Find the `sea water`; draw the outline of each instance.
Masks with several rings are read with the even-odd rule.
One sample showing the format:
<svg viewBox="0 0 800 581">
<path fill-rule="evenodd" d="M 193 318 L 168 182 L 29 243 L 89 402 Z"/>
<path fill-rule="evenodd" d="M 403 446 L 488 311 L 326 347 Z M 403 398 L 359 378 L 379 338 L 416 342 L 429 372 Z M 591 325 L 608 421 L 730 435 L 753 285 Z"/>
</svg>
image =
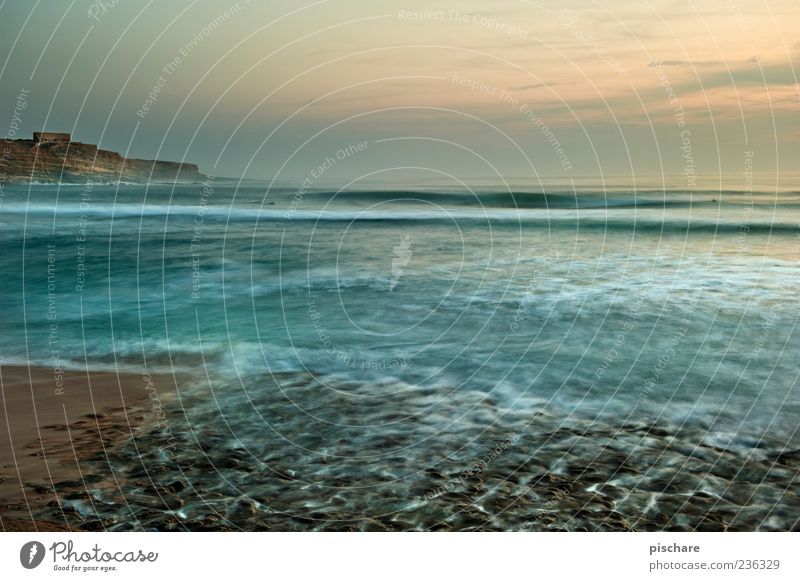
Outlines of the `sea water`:
<svg viewBox="0 0 800 581">
<path fill-rule="evenodd" d="M 766 437 L 788 449 L 798 446 L 800 333 L 797 329 L 800 281 L 800 193 L 790 192 L 619 190 L 596 187 L 462 190 L 441 188 L 315 190 L 264 183 L 210 180 L 206 184 L 7 186 L 0 210 L 1 319 L 0 356 L 6 364 L 30 361 L 50 367 L 128 370 L 156 374 L 173 370 L 192 377 L 184 410 L 192 427 L 252 456 L 248 461 L 296 468 L 309 458 L 340 458 L 339 467 L 311 470 L 304 478 L 315 486 L 336 487 L 343 474 L 376 474 L 403 482 L 446 459 L 462 458 L 466 468 L 498 434 L 510 441 L 534 427 L 536 413 L 555 418 L 561 424 L 693 426 L 702 441 L 723 449 L 755 450 Z"/>
</svg>

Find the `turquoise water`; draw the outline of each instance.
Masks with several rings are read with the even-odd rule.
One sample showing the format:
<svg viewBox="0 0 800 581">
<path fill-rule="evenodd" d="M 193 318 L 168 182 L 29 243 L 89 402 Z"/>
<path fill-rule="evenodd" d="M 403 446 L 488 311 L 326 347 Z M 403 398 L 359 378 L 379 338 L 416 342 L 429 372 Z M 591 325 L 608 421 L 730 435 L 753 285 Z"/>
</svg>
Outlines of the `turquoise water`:
<svg viewBox="0 0 800 581">
<path fill-rule="evenodd" d="M 310 457 L 348 458 L 340 466 L 309 469 L 306 480 L 325 489 L 347 474 L 406 480 L 483 442 L 489 432 L 513 439 L 532 422 L 534 408 L 567 426 L 574 422 L 616 425 L 629 421 L 676 428 L 690 425 L 700 440 L 721 449 L 755 450 L 764 437 L 779 448 L 797 447 L 800 275 L 800 198 L 799 194 L 568 191 L 540 193 L 461 192 L 438 190 L 328 192 L 219 182 L 202 186 L 8 186 L 0 210 L 2 358 L 7 364 L 30 360 L 45 366 L 159 372 L 175 371 L 195 377 L 182 403 L 193 429 L 263 461 L 298 467 Z"/>
<path fill-rule="evenodd" d="M 471 390 L 495 394 L 511 405 L 530 395 L 581 413 L 643 414 L 673 421 L 693 415 L 712 419 L 732 431 L 780 430 L 792 435 L 798 411 L 793 391 L 797 378 L 800 203 L 798 194 L 572 193 L 343 192 L 314 192 L 220 183 L 209 186 L 107 186 L 17 187 L 6 194 L 0 214 L 2 222 L 2 354 L 6 361 L 30 360 L 53 366 L 56 355 L 64 366 L 159 370 L 205 368 L 228 381 L 275 372 L 307 371 L 325 380 L 386 384 L 385 395 L 428 386 L 443 390 Z"/>
</svg>

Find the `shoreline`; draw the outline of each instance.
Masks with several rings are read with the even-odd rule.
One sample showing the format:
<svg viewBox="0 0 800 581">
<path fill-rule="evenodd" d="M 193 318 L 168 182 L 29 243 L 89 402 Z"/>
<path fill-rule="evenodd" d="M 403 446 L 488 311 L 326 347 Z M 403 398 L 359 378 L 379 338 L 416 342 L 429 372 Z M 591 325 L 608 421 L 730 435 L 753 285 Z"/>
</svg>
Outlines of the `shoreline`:
<svg viewBox="0 0 800 581">
<path fill-rule="evenodd" d="M 89 458 L 108 457 L 108 453 L 159 422 L 156 406 L 175 395 L 175 381 L 172 377 L 143 374 L 85 371 L 64 371 L 34 366 L 5 366 L 0 366 L 0 500 L 0 531 L 70 530 L 69 519 L 65 517 L 62 521 L 42 520 L 38 516 L 48 507 L 58 507 L 63 501 L 61 491 L 68 488 L 90 489 L 90 482 L 116 479 L 112 473 L 99 474 L 85 463 Z"/>
<path fill-rule="evenodd" d="M 122 186 L 126 185 L 135 186 L 160 185 L 193 185 L 204 184 L 212 180 L 217 179 L 212 176 L 207 176 L 202 180 L 160 180 L 138 181 L 114 179 L 108 180 L 94 180 L 92 175 L 87 175 L 85 181 L 61 181 L 57 180 L 47 181 L 25 179 L 12 176 L 6 181 L 7 185 L 35 186 L 55 186 L 86 187 L 88 183 L 94 186 Z"/>
<path fill-rule="evenodd" d="M 220 424 L 218 403 L 186 392 L 177 403 L 177 388 L 186 381 L 168 376 L 69 371 L 63 374 L 64 394 L 57 394 L 52 368 L 1 367 L 3 405 L 0 422 L 10 421 L 0 428 L 0 526 L 3 531 L 559 531 L 800 531 L 800 499 L 795 486 L 800 473 L 800 452 L 777 436 L 732 449 L 708 439 L 708 425 L 656 423 L 644 419 L 618 422 L 564 417 L 538 405 L 505 414 L 488 428 L 483 423 L 497 414 L 496 402 L 467 392 L 454 410 L 477 407 L 482 411 L 463 425 L 461 435 L 426 442 L 423 453 L 416 449 L 416 435 L 402 428 L 374 432 L 371 444 L 347 439 L 330 448 L 325 435 L 309 430 L 295 412 L 298 402 L 334 410 L 345 422 L 361 418 L 373 426 L 385 426 L 418 410 L 421 403 L 412 394 L 393 405 L 365 407 L 335 389 L 321 392 L 313 375 L 291 372 L 251 379 L 261 388 L 248 394 L 247 402 L 267 418 L 294 419 L 280 425 L 293 441 L 282 443 L 251 422 L 228 425 L 237 435 L 235 442 Z M 421 416 L 416 426 L 425 433 L 439 425 L 436 416 Z M 179 404 L 187 408 L 161 419 L 156 409 Z M 476 428 L 482 435 L 473 446 L 456 448 Z M 369 456 L 371 450 L 387 457 L 379 466 Z M 230 405 L 245 402 L 231 393 Z"/>
<path fill-rule="evenodd" d="M 196 163 L 130 158 L 113 151 L 101 149 L 96 145 L 73 140 L 70 133 L 34 132 L 31 139 L 6 139 L 4 153 L 6 181 L 10 180 L 63 182 L 77 177 L 84 182 L 91 178 L 148 183 L 152 181 L 204 181 L 209 177 L 201 173 Z"/>
</svg>

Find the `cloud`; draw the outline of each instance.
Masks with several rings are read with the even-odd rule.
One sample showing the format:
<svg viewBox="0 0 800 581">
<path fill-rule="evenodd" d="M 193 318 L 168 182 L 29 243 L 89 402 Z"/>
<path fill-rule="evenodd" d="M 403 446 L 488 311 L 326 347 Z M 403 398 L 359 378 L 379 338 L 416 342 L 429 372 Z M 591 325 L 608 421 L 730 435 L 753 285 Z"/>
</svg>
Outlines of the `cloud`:
<svg viewBox="0 0 800 581">
<path fill-rule="evenodd" d="M 722 86 L 730 87 L 751 86 L 796 86 L 800 77 L 800 70 L 796 70 L 791 60 L 765 62 L 753 57 L 745 61 L 730 63 L 723 69 L 701 72 L 697 72 L 694 78 L 675 85 L 675 89 L 678 93 L 689 92 L 698 88 L 710 89 Z M 680 63 L 684 66 L 694 66 L 698 63 L 689 61 L 663 61 L 659 63 L 650 63 L 650 67 L 667 66 L 681 66 L 673 63 Z M 713 61 L 701 61 L 706 64 Z"/>
<path fill-rule="evenodd" d="M 523 91 L 541 88 L 555 86 L 560 83 L 549 81 L 548 82 L 529 84 L 519 86 L 509 87 L 508 90 L 511 91 Z"/>
<path fill-rule="evenodd" d="M 732 84 L 736 86 L 744 85 L 767 86 L 796 86 L 798 82 L 798 77 L 791 61 L 783 61 L 764 64 L 758 62 L 754 65 L 735 68 L 728 73 L 720 73 L 707 81 L 715 86 Z"/>
<path fill-rule="evenodd" d="M 727 61 L 719 60 L 692 61 L 690 60 L 663 60 L 661 61 L 655 61 L 648 64 L 648 67 L 654 68 L 659 66 L 676 67 L 717 66 L 725 65 Z"/>
<path fill-rule="evenodd" d="M 701 67 L 722 66 L 731 64 L 729 61 L 721 60 L 663 60 L 661 61 L 654 61 L 648 64 L 648 67 L 652 68 L 661 67 Z M 744 61 L 736 61 L 732 64 L 758 64 L 759 60 L 755 55 Z"/>
</svg>

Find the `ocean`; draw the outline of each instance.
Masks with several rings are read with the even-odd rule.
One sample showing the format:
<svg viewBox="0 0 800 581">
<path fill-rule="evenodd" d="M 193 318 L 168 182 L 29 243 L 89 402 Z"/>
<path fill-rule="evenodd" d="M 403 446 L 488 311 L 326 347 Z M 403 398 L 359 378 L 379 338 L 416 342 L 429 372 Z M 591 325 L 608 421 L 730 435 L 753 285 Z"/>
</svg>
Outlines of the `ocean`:
<svg viewBox="0 0 800 581">
<path fill-rule="evenodd" d="M 116 370 L 187 377 L 179 402 L 165 403 L 169 445 L 143 434 L 133 439 L 137 450 L 114 468 L 136 493 L 136 463 L 162 463 L 171 477 L 192 482 L 180 509 L 149 517 L 108 501 L 107 515 L 119 529 L 172 527 L 195 528 L 212 514 L 232 528 L 252 528 L 250 510 L 268 512 L 285 529 L 357 529 L 596 530 L 599 517 L 579 514 L 603 495 L 632 527 L 668 528 L 660 515 L 671 514 L 669 526 L 694 528 L 730 504 L 730 521 L 747 529 L 796 527 L 796 500 L 781 501 L 794 477 L 776 475 L 786 454 L 798 449 L 800 314 L 800 193 L 788 191 L 668 191 L 600 187 L 519 189 L 446 187 L 317 189 L 281 184 L 212 180 L 202 185 L 7 185 L 0 209 L 1 362 L 67 369 Z M 546 496 L 535 476 L 547 476 L 562 496 Z M 747 484 L 751 496 L 730 500 L 729 488 Z M 716 501 L 698 509 L 702 493 Z M 756 461 L 762 472 L 743 475 Z"/>
</svg>

